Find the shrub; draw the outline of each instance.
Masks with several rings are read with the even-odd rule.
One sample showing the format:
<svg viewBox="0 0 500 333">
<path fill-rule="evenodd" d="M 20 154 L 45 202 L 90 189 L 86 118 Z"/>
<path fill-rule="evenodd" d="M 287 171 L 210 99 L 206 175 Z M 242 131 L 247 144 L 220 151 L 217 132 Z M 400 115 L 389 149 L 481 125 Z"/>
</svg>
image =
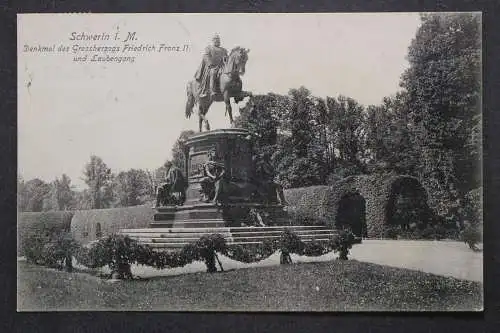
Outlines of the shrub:
<svg viewBox="0 0 500 333">
<path fill-rule="evenodd" d="M 72 261 L 72 257 L 76 252 L 79 246 L 73 238 L 70 233 L 61 233 L 45 244 L 42 251 L 43 262 L 42 264 L 49 267 L 61 269 L 65 266 L 67 271 L 71 272 L 73 268 Z"/>
<path fill-rule="evenodd" d="M 312 241 L 312 242 L 305 243 L 304 251 L 304 255 L 309 256 L 320 256 L 327 253 L 330 249 L 329 248 L 324 246 L 320 243 L 316 241 Z"/>
<path fill-rule="evenodd" d="M 62 232 L 57 234 L 51 235 L 44 234 L 40 235 L 31 235 L 24 240 L 23 247 L 23 252 L 25 255 L 28 262 L 53 268 L 61 269 L 65 266 L 68 271 L 72 271 L 72 257 L 76 252 L 79 246 L 72 237 L 70 233 Z"/>
<path fill-rule="evenodd" d="M 203 235 L 199 240 L 194 243 L 194 247 L 185 252 L 190 254 L 186 256 L 187 260 L 191 260 L 191 261 L 195 258 L 199 260 L 203 260 L 207 267 L 207 272 L 216 272 L 217 270 L 215 263 L 216 259 L 217 260 L 222 271 L 224 271 L 222 265 L 218 259 L 216 251 L 225 254 L 227 253 L 227 244 L 225 238 L 219 234 Z"/>
<path fill-rule="evenodd" d="M 27 254 L 25 250 L 34 250 L 33 246 L 36 241 L 35 238 L 40 238 L 40 241 L 45 242 L 61 233 L 69 231 L 74 212 L 66 211 L 52 211 L 50 212 L 19 212 L 17 225 L 18 237 L 18 255 L 24 255 L 29 261 L 28 256 L 33 256 L 33 253 Z"/>
<path fill-rule="evenodd" d="M 463 204 L 465 217 L 473 224 L 478 224 L 482 223 L 483 212 L 482 197 L 483 188 L 479 187 L 473 190 L 472 190 L 466 194 Z"/>
<path fill-rule="evenodd" d="M 296 207 L 289 207 L 288 211 L 288 215 L 291 225 L 303 225 L 318 226 L 322 226 L 327 225 L 325 219 L 316 216 L 310 212 L 301 209 Z"/>
<path fill-rule="evenodd" d="M 461 233 L 462 242 L 463 241 L 474 251 L 478 251 L 477 244 L 481 242 L 482 241 L 482 237 L 480 229 L 477 225 L 468 225 Z"/>
<path fill-rule="evenodd" d="M 349 229 L 345 229 L 339 231 L 337 235 L 333 237 L 331 245 L 335 252 L 339 252 L 339 256 L 338 259 L 343 260 L 347 260 L 348 258 L 349 251 L 352 247 L 356 240 L 355 236 Z"/>
<path fill-rule="evenodd" d="M 26 259 L 29 263 L 42 264 L 43 260 L 43 252 L 44 246 L 49 242 L 48 237 L 40 235 L 33 234 L 26 237 L 23 242 L 21 252 L 25 255 Z"/>
<path fill-rule="evenodd" d="M 304 253 L 305 245 L 297 234 L 287 229 L 285 229 L 279 241 L 279 245 L 281 252 L 280 264 L 287 264 L 291 263 L 290 253 L 302 254 Z"/>
<path fill-rule="evenodd" d="M 127 236 L 119 235 L 110 235 L 90 245 L 90 247 L 84 247 L 78 252 L 77 261 L 88 267 L 94 268 L 101 267 L 108 265 L 111 271 L 111 276 L 116 278 L 127 279 L 132 278 L 131 269 L 131 263 L 137 263 L 142 264 L 142 260 L 149 262 L 147 258 L 151 253 L 147 247 L 140 244 Z"/>
<path fill-rule="evenodd" d="M 400 234 L 401 233 L 399 228 L 395 226 L 390 226 L 385 229 L 383 236 L 384 238 L 393 239 L 397 239 Z"/>
</svg>

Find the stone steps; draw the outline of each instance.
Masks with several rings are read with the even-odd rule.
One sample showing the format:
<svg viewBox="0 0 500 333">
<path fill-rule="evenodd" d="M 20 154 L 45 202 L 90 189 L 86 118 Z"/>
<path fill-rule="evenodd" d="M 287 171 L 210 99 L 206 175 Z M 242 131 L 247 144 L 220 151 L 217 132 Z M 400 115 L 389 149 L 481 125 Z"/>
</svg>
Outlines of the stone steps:
<svg viewBox="0 0 500 333">
<path fill-rule="evenodd" d="M 143 244 L 146 244 L 156 249 L 170 249 L 182 247 L 197 240 L 204 235 L 215 234 L 221 234 L 229 245 L 260 244 L 267 240 L 276 240 L 280 238 L 283 231 L 286 229 L 293 231 L 302 241 L 307 242 L 316 241 L 325 242 L 329 240 L 336 234 L 336 230 L 329 229 L 323 226 L 266 226 L 264 227 L 211 227 L 205 228 L 201 227 L 195 228 L 161 228 L 139 229 L 124 229 L 120 230 L 120 234 L 127 235 Z"/>
</svg>

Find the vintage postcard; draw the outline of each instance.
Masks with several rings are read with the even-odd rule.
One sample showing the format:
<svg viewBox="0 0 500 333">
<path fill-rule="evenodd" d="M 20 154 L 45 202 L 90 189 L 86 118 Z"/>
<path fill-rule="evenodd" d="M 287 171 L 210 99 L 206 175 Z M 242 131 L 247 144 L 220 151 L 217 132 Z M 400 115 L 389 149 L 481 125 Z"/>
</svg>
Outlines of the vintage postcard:
<svg viewBox="0 0 500 333">
<path fill-rule="evenodd" d="M 206 311 L 257 312 L 426 311 L 481 311 L 483 307 L 482 198 L 481 13 L 170 14 L 18 14 L 18 262 L 17 311 Z"/>
</svg>

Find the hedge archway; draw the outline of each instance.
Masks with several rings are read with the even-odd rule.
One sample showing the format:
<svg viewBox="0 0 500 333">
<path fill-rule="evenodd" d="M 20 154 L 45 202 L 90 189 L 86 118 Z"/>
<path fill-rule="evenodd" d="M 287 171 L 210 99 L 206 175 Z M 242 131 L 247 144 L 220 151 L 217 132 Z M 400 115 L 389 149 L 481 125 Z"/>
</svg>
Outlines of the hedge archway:
<svg viewBox="0 0 500 333">
<path fill-rule="evenodd" d="M 386 229 L 393 223 L 394 215 L 394 209 L 398 207 L 398 196 L 405 198 L 418 198 L 418 204 L 412 209 L 414 214 L 424 221 L 430 217 L 431 211 L 427 203 L 427 192 L 416 177 L 391 173 L 351 176 L 344 178 L 329 186 L 316 186 L 304 188 L 286 189 L 285 196 L 295 212 L 301 216 L 312 217 L 308 220 L 315 220 L 336 229 L 339 216 L 339 207 L 345 196 L 357 192 L 365 201 L 365 208 L 366 226 L 362 232 L 364 237 L 383 237 Z"/>
<path fill-rule="evenodd" d="M 430 216 L 429 215 L 430 210 L 427 204 L 427 194 L 425 190 L 418 180 L 418 179 L 411 177 L 401 177 L 391 183 L 390 194 L 386 209 L 387 223 L 392 226 L 399 226 L 404 229 L 418 227 L 422 230 L 428 224 Z"/>
<path fill-rule="evenodd" d="M 338 229 L 349 228 L 357 237 L 366 237 L 367 233 L 366 218 L 366 202 L 363 196 L 359 192 L 355 191 L 355 192 L 345 194 L 339 201 L 337 212 L 337 217 L 335 224 Z"/>
</svg>

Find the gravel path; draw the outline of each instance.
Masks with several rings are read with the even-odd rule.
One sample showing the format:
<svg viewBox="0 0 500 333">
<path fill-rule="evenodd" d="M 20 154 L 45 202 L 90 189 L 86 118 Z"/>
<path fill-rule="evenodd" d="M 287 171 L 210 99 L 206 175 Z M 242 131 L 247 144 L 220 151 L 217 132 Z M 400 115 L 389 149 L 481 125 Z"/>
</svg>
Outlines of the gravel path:
<svg viewBox="0 0 500 333">
<path fill-rule="evenodd" d="M 483 282 L 483 253 L 470 250 L 467 245 L 462 242 L 450 241 L 410 241 L 400 240 L 396 241 L 386 240 L 364 240 L 363 244 L 354 246 L 351 252 L 350 258 L 360 261 L 364 261 L 388 266 L 418 270 L 439 275 L 454 277 L 459 279 Z"/>
</svg>

